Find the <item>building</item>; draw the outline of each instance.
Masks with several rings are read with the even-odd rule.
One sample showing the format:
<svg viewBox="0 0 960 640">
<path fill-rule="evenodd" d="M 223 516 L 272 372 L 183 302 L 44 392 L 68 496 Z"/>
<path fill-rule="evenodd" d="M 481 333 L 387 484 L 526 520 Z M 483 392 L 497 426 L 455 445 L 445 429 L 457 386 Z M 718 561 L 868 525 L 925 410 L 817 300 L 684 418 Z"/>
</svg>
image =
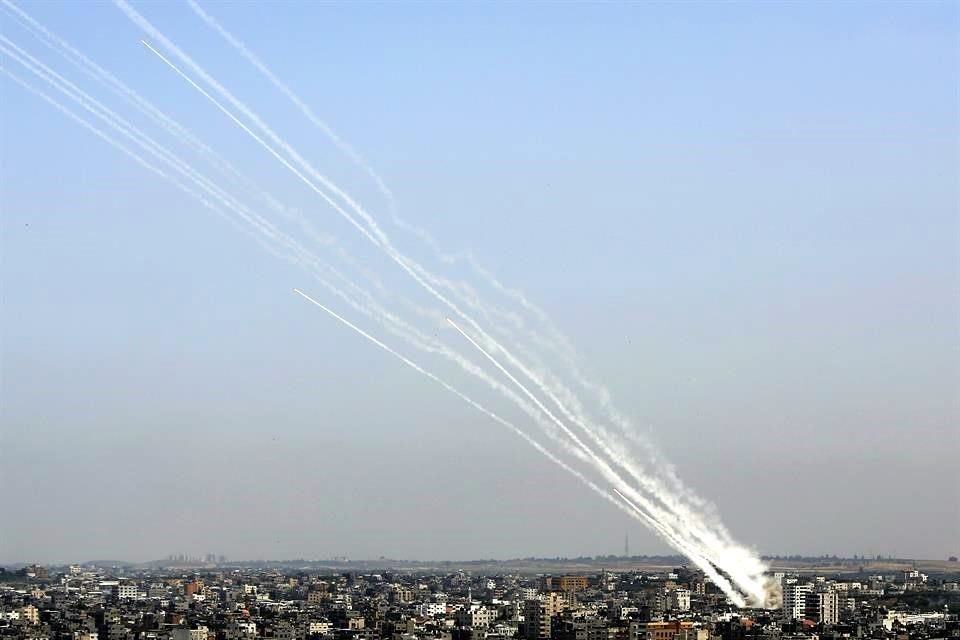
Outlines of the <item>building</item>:
<svg viewBox="0 0 960 640">
<path fill-rule="evenodd" d="M 313 635 L 324 635 L 330 633 L 333 627 L 330 622 L 321 620 L 322 621 L 310 621 L 307 627 L 308 634 Z"/>
<path fill-rule="evenodd" d="M 479 628 L 483 628 L 487 627 L 495 621 L 497 617 L 496 611 L 483 607 L 475 607 L 477 608 L 463 609 L 457 612 L 455 619 L 458 626 L 462 627 Z"/>
<path fill-rule="evenodd" d="M 40 623 L 39 614 L 39 610 L 34 605 L 27 605 L 19 609 L 19 619 L 23 620 L 32 625 L 36 625 Z"/>
<path fill-rule="evenodd" d="M 693 628 L 693 623 L 689 621 L 681 621 L 675 620 L 671 621 L 640 623 L 634 623 L 630 625 L 630 640 L 697 640 L 697 630 Z"/>
<path fill-rule="evenodd" d="M 118 584 L 116 592 L 117 598 L 121 600 L 136 600 L 139 596 L 139 591 L 137 585 L 133 584 Z"/>
<path fill-rule="evenodd" d="M 557 578 L 552 581 L 552 587 L 547 587 L 566 592 L 572 592 L 583 591 L 587 589 L 589 582 L 587 576 L 577 575 L 568 575 Z"/>
<path fill-rule="evenodd" d="M 783 603 L 784 617 L 788 619 L 792 619 L 796 620 L 804 618 L 806 613 L 806 597 L 813 592 L 813 585 L 807 584 L 792 583 L 783 585 Z"/>
<path fill-rule="evenodd" d="M 433 617 L 439 615 L 445 615 L 447 612 L 447 604 L 442 602 L 428 602 L 428 603 L 419 604 L 418 611 L 422 616 L 429 617 Z"/>
<path fill-rule="evenodd" d="M 542 601 L 533 599 L 525 601 L 523 610 L 524 622 L 524 637 L 527 640 L 550 640 L 551 636 L 551 621 L 552 613 L 549 606 Z"/>
<path fill-rule="evenodd" d="M 204 626 L 200 626 L 194 629 L 182 628 L 174 629 L 171 634 L 171 640 L 207 640 L 208 636 L 208 628 Z"/>
<path fill-rule="evenodd" d="M 667 610 L 674 611 L 689 611 L 691 604 L 691 590 L 683 588 L 676 588 L 671 590 L 667 593 L 666 606 Z"/>
<path fill-rule="evenodd" d="M 805 601 L 805 617 L 810 620 L 824 624 L 835 624 L 839 622 L 840 618 L 840 605 L 839 594 L 835 591 L 807 593 Z"/>
<path fill-rule="evenodd" d="M 238 620 L 234 619 L 229 622 L 226 628 L 225 637 L 229 640 L 250 640 L 257 637 L 257 627 L 255 623 L 251 621 Z"/>
<path fill-rule="evenodd" d="M 537 589 L 529 587 L 526 587 L 518 589 L 517 594 L 517 600 L 524 601 L 537 599 L 539 593 Z"/>
<path fill-rule="evenodd" d="M 390 601 L 393 603 L 397 603 L 404 604 L 414 602 L 419 594 L 413 589 L 399 585 L 397 585 L 390 591 Z"/>
<path fill-rule="evenodd" d="M 608 640 L 610 632 L 610 630 L 604 621 L 595 619 L 591 620 L 569 619 L 564 619 L 559 622 L 558 628 L 554 629 L 553 640 Z"/>
</svg>

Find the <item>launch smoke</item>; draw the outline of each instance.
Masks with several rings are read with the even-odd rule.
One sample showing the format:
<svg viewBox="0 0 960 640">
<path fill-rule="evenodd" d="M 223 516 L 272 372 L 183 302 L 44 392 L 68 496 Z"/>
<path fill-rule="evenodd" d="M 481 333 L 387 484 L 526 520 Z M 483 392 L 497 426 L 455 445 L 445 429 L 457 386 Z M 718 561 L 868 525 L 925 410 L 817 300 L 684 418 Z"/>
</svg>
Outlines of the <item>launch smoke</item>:
<svg viewBox="0 0 960 640">
<path fill-rule="evenodd" d="M 367 243 L 362 249 L 384 256 L 389 267 L 413 285 L 409 290 L 386 286 L 382 280 L 392 274 L 362 266 L 370 263 L 338 239 L 323 218 L 297 211 L 236 168 L 235 162 L 10 1 L 0 0 L 0 6 L 16 24 L 94 85 L 90 88 L 56 70 L 8 36 L 0 36 L 0 53 L 46 87 L 42 90 L 6 66 L 0 67 L 3 75 L 249 236 L 270 253 L 302 269 L 331 298 L 400 345 L 392 346 L 368 329 L 298 289 L 296 293 L 342 325 L 516 435 L 624 513 L 638 520 L 700 568 L 737 606 L 770 604 L 775 595 L 765 580 L 766 567 L 755 552 L 735 541 L 709 504 L 683 483 L 658 449 L 617 409 L 607 388 L 584 373 L 572 343 L 524 293 L 506 286 L 470 253 L 445 253 L 431 234 L 400 219 L 392 192 L 373 168 L 254 53 L 194 0 L 187 0 L 190 10 L 298 110 L 307 124 L 320 130 L 346 158 L 370 178 L 386 202 L 388 219 L 404 238 L 414 238 L 425 257 L 403 246 L 359 200 L 321 172 L 262 117 L 124 0 L 113 0 L 116 7 L 146 36 L 143 45 L 313 194 Z M 524 418 L 521 425 L 474 398 L 484 387 Z M 425 266 L 426 259 L 447 266 L 467 264 L 471 279 L 464 280 Z M 474 383 L 469 392 L 447 380 L 455 374 Z M 107 104 L 109 97 L 121 100 L 128 115 Z M 166 143 L 143 127 L 150 126 L 169 139 Z M 195 157 L 188 161 L 176 147 L 183 147 Z M 435 330 L 444 320 L 454 331 Z M 147 120 L 148 125 L 134 123 L 131 115 Z M 402 351 L 417 352 L 417 360 Z"/>
</svg>

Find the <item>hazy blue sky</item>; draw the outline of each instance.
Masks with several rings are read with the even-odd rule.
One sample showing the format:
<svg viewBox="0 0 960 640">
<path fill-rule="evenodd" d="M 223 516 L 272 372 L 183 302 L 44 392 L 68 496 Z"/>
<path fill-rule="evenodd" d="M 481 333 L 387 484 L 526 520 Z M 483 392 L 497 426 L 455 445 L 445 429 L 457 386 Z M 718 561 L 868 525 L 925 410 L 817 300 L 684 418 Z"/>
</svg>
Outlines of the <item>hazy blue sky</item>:
<svg viewBox="0 0 960 640">
<path fill-rule="evenodd" d="M 466 3 L 289 3 L 205 3 L 379 170 L 395 191 L 402 215 L 431 230 L 451 250 L 470 248 L 505 281 L 520 287 L 547 309 L 630 416 L 652 434 L 689 483 L 716 504 L 735 537 L 765 553 L 878 553 L 941 558 L 960 549 L 960 252 L 958 248 L 958 4 L 949 2 L 628 4 Z M 507 432 L 351 334 L 289 292 L 307 278 L 6 79 L 0 79 L 2 205 L 2 386 L 0 390 L 0 560 L 150 559 L 173 553 L 224 553 L 235 558 L 328 556 L 446 558 L 619 553 L 627 529 L 634 553 L 665 552 L 666 547 Z M 108 3 L 49 2 L 24 8 L 192 128 L 322 227 L 353 242 L 345 226 L 139 44 L 141 33 Z M 183 4 L 141 3 L 138 8 L 340 182 L 382 213 L 383 206 L 371 184 Z M 2 33 L 65 72 L 72 70 L 4 16 Z"/>
</svg>

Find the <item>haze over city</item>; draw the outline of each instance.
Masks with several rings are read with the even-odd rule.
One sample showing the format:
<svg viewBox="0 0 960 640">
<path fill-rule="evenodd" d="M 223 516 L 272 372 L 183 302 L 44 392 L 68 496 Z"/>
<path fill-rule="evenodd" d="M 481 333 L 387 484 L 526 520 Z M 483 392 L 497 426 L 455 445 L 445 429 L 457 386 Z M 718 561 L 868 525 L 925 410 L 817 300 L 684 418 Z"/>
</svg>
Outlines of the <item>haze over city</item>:
<svg viewBox="0 0 960 640">
<path fill-rule="evenodd" d="M 958 7 L 956 3 L 427 4 L 237 4 L 125 3 L 3 4 L 2 100 L 0 478 L 4 499 L 0 562 L 144 561 L 212 550 L 234 559 L 319 558 L 457 560 L 621 554 L 626 533 L 634 554 L 685 555 L 701 570 L 733 574 L 729 592 L 752 596 L 763 570 L 753 556 L 792 554 L 944 559 L 960 550 L 960 251 L 958 247 Z M 35 94 L 38 89 L 92 122 L 98 117 L 33 69 L 49 65 L 211 177 L 225 166 L 181 143 L 83 72 L 18 11 L 56 34 L 201 139 L 258 186 L 230 186 L 241 204 L 217 213 Z M 360 205 L 340 215 L 318 193 L 333 193 L 266 134 L 247 135 L 223 110 L 257 127 L 136 18 L 142 14 Z M 205 9 L 337 133 L 330 137 L 201 16 Z M 312 257 L 321 255 L 366 290 L 353 308 L 323 283 Z M 247 205 L 300 243 L 295 246 L 243 219 Z M 404 363 L 309 301 L 318 301 L 411 361 Z M 441 386 L 447 383 L 518 429 L 512 431 Z M 220 109 L 169 66 L 177 65 L 220 100 Z M 486 272 L 446 258 L 467 251 Z M 417 278 L 460 302 L 448 306 Z M 524 440 L 534 437 L 558 463 Z"/>
</svg>

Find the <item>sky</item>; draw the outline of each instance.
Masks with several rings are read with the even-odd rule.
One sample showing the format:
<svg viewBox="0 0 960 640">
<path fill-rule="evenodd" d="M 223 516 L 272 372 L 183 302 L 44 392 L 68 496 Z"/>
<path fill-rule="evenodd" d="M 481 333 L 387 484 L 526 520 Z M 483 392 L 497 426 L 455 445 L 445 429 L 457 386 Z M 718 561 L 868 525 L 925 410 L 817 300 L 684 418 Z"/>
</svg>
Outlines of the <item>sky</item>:
<svg viewBox="0 0 960 640">
<path fill-rule="evenodd" d="M 960 192 L 959 15 L 957 3 L 285 3 L 204 3 L 385 178 L 403 218 L 427 230 L 448 251 L 470 250 L 485 266 L 544 308 L 641 432 L 650 435 L 687 484 L 714 504 L 736 539 L 764 554 L 877 554 L 939 559 L 960 552 Z M 152 560 L 173 553 L 219 553 L 234 558 L 499 558 L 620 553 L 627 532 L 633 553 L 667 553 L 668 546 L 504 429 L 290 293 L 297 286 L 336 306 L 309 277 L 3 76 L 0 80 L 0 489 L 4 498 L 0 561 Z M 48 2 L 23 5 L 33 16 L 183 123 L 383 277 L 391 292 L 415 289 L 331 210 L 140 44 L 141 32 L 111 3 Z M 182 3 L 143 3 L 134 6 L 389 226 L 388 205 L 371 180 Z M 111 97 L 0 12 L 0 32 L 110 104 Z M 456 382 L 499 410 L 498 399 L 461 377 Z M 392 230 L 419 257 L 431 254 L 415 237 Z M 30 76 L 6 55 L 2 67 Z"/>
</svg>

